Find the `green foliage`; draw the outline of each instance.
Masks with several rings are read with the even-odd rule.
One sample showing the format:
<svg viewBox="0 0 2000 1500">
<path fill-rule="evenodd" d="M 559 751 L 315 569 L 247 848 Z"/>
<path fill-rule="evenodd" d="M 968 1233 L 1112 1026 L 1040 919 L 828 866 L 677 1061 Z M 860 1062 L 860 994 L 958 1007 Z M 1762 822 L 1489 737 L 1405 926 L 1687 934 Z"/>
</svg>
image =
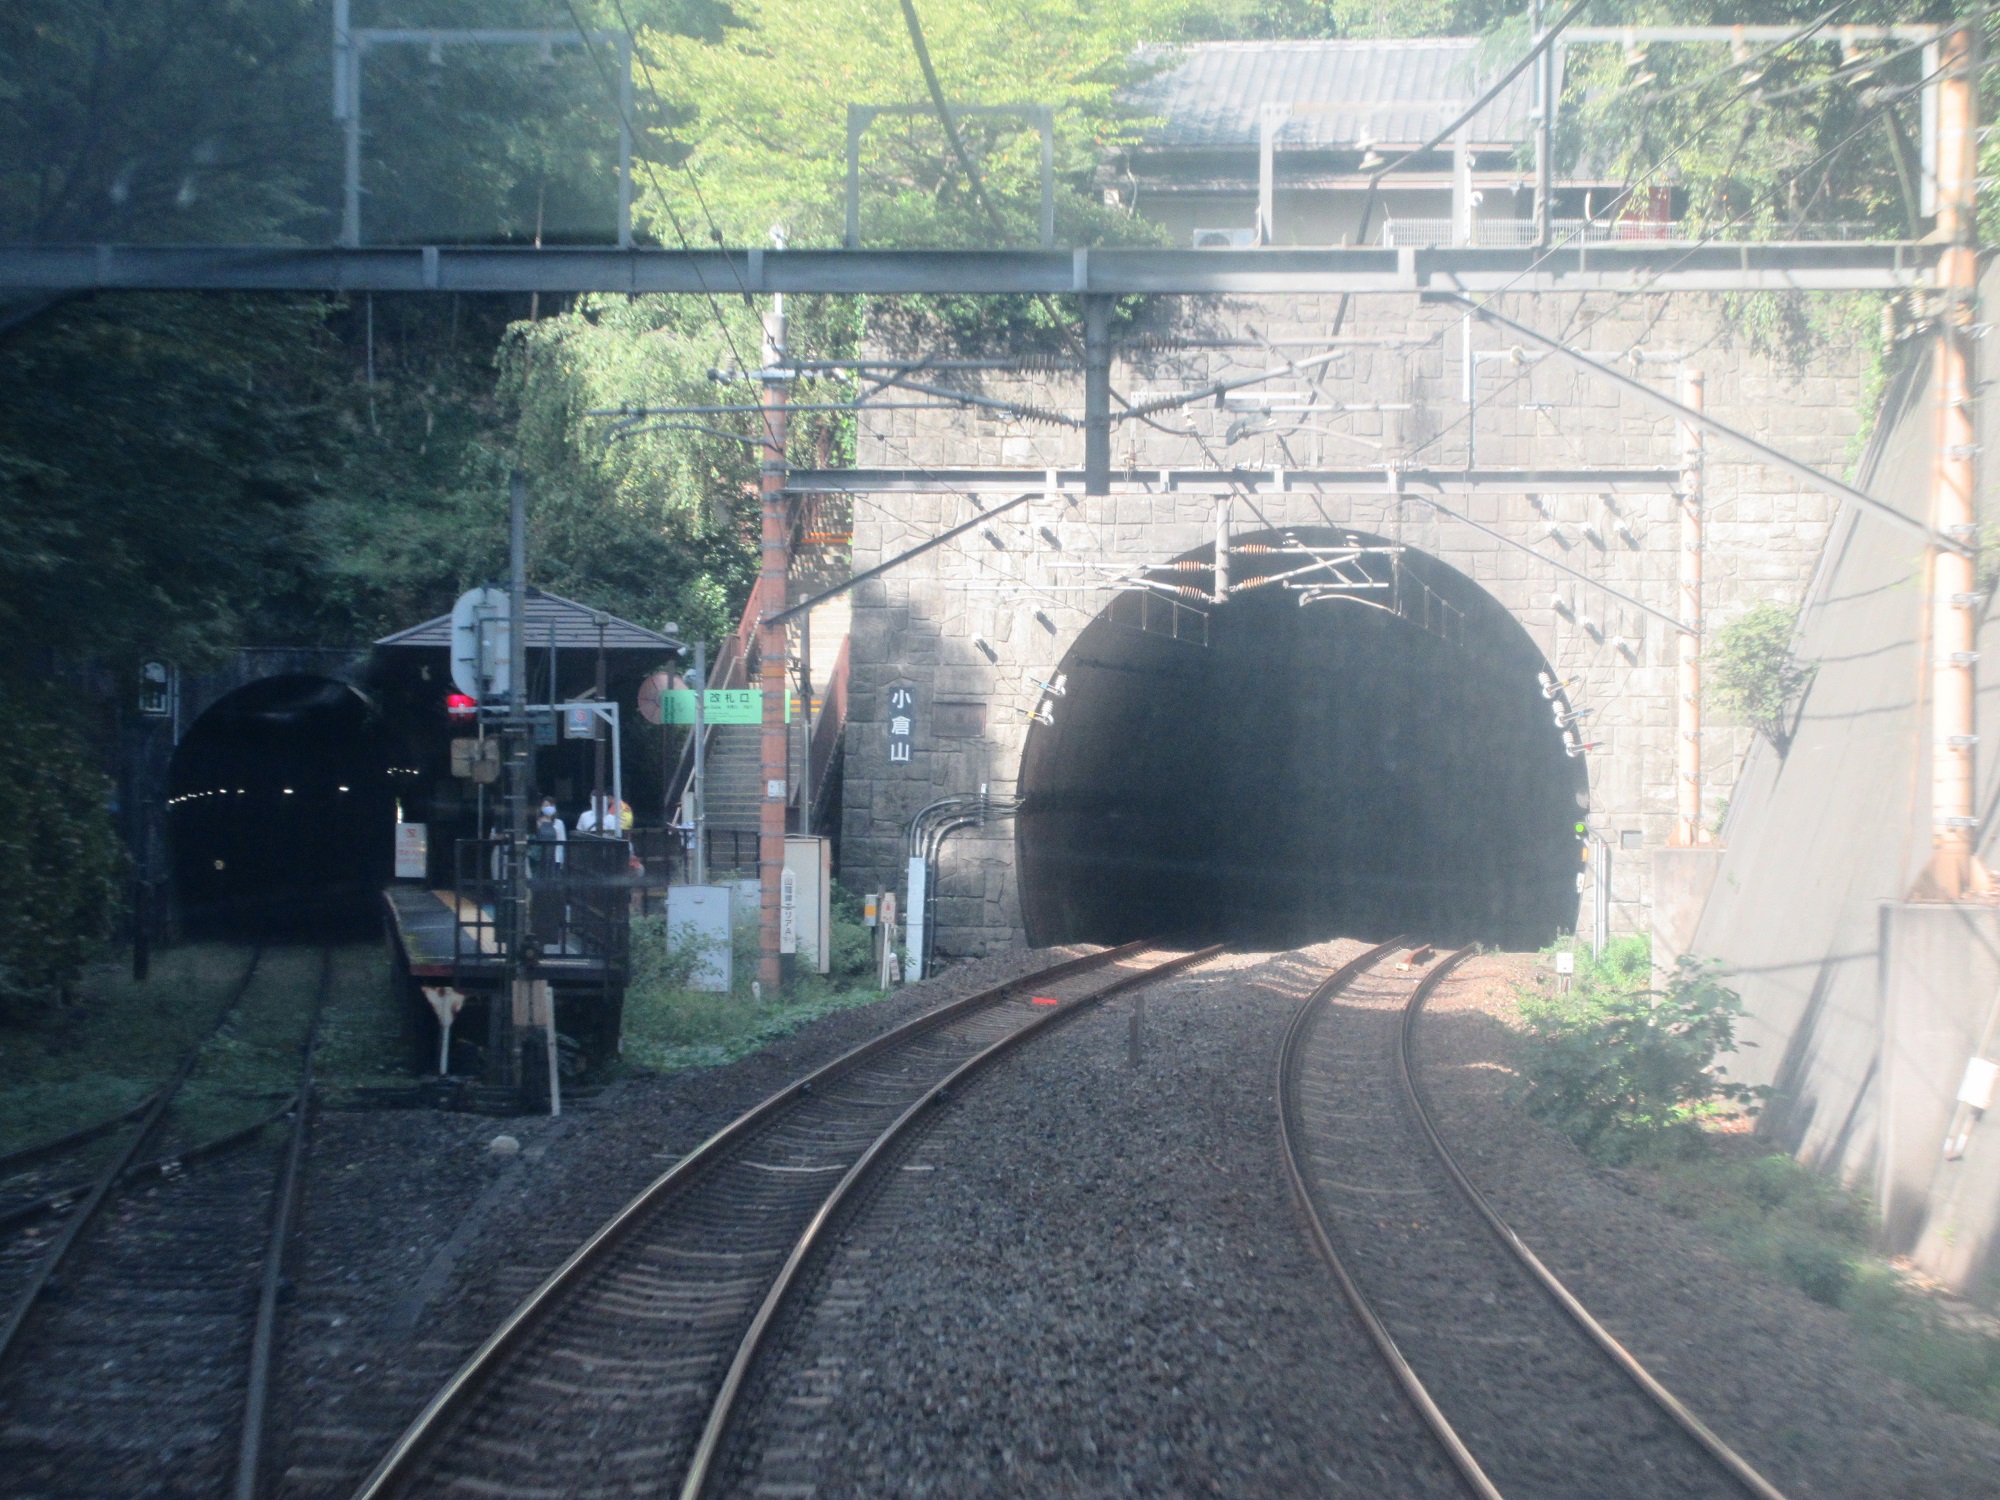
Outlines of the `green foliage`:
<svg viewBox="0 0 2000 1500">
<path fill-rule="evenodd" d="M 773 224 L 783 224 L 792 244 L 837 244 L 842 240 L 847 105 L 926 106 L 920 113 L 879 117 L 864 137 L 861 163 L 862 231 L 865 242 L 969 247 L 1004 242 L 1035 244 L 1039 194 L 1039 142 L 1033 123 L 991 116 L 964 116 L 959 129 L 1001 222 L 987 218 L 933 114 L 898 0 L 838 0 L 810 7 L 784 0 L 744 0 L 732 8 L 740 23 L 712 41 L 645 31 L 646 80 L 670 103 L 680 123 L 673 140 L 648 147 L 667 166 L 646 179 L 645 209 L 662 241 L 706 233 L 711 222 L 735 243 L 760 243 Z M 1131 236 L 1131 220 L 1098 200 L 1093 181 L 1103 152 L 1131 138 L 1135 123 L 1116 95 L 1135 76 L 1134 49 L 1143 41 L 1171 41 L 1194 7 L 1186 0 L 999 0 L 929 0 L 918 9 L 944 94 L 953 104 L 1043 103 L 1056 106 L 1057 242 L 1080 245 Z"/>
<path fill-rule="evenodd" d="M 1812 678 L 1814 666 L 1797 660 L 1791 650 L 1797 622 L 1796 612 L 1770 602 L 1757 605 L 1721 629 L 1705 664 L 1707 693 L 1713 703 L 1766 736 L 1781 753 L 1790 745 L 1794 702 Z"/>
<path fill-rule="evenodd" d="M 1733 237 L 1810 238 L 1800 226 L 1843 223 L 1867 227 L 1877 235 L 1916 237 L 1915 205 L 1906 200 L 1920 129 L 1914 85 L 1922 75 L 1920 55 L 1887 56 L 1900 47 L 1843 48 L 1833 29 L 1745 65 L 1716 46 L 1658 44 L 1630 51 L 1613 43 L 1574 46 L 1569 50 L 1560 156 L 1575 173 L 1683 191 L 1691 224 Z M 1592 22 L 1724 24 L 1743 19 L 1738 10 L 1704 0 L 1622 6 L 1623 16 L 1593 10 Z M 1770 0 L 1754 18 L 1760 23 L 1804 25 L 1826 9 L 1816 0 Z M 1909 21 L 1920 18 L 1909 6 L 1878 1 L 1842 8 L 1840 22 Z M 1858 78 L 1863 53 L 1876 59 L 1874 71 Z"/>
<path fill-rule="evenodd" d="M 1718 1057 L 1736 1050 L 1735 1025 L 1742 1012 L 1741 999 L 1695 959 L 1681 958 L 1665 992 L 1649 989 L 1650 945 L 1643 937 L 1615 940 L 1596 961 L 1579 952 L 1573 985 L 1564 993 L 1522 992 L 1521 1010 L 1528 1029 L 1523 1055 L 1523 1102 L 1530 1113 L 1560 1129 L 1598 1160 L 1616 1162 L 1688 1151 L 1699 1145 L 1699 1123 L 1727 1103 L 1743 1106 L 1763 1092 L 1722 1078 Z"/>
<path fill-rule="evenodd" d="M 0 345 L 0 382 L 11 394 L 0 410 L 0 625 L 16 645 L 51 643 L 73 660 L 88 653 L 115 663 L 124 676 L 142 655 L 158 654 L 196 665 L 239 637 L 261 600 L 285 591 L 309 563 L 298 526 L 330 451 L 326 438 L 331 366 L 322 305 L 307 300 L 155 295 L 111 298 L 57 309 Z M 18 654 L 0 673 L 22 669 Z"/>
<path fill-rule="evenodd" d="M 121 966 L 107 963 L 89 965 L 77 985 L 72 1004 L 60 1007 L 42 1006 L 13 1016 L 0 1033 L 0 1151 L 9 1151 L 83 1127 L 139 1102 L 162 1080 L 213 1023 L 220 1006 L 241 979 L 247 957 L 240 948 L 202 943 L 159 954 L 147 984 L 135 984 Z"/>
<path fill-rule="evenodd" d="M 1991 1332 L 1990 1319 L 1969 1318 L 1913 1288 L 1869 1248 L 1878 1223 L 1867 1194 L 1842 1188 L 1785 1155 L 1718 1151 L 1664 1167 L 1658 1184 L 1661 1205 L 1712 1233 L 1735 1258 L 1847 1314 L 1859 1336 L 1861 1351 L 1872 1364 L 1904 1379 L 1954 1411 L 1990 1422 L 2000 1421 L 2000 1340 Z"/>
<path fill-rule="evenodd" d="M 758 318 L 733 297 L 715 307 L 694 299 L 594 297 L 555 317 L 513 326 L 501 355 L 500 399 L 518 410 L 515 454 L 531 478 L 537 579 L 645 623 L 675 622 L 714 640 L 730 628 L 755 575 L 757 447 L 742 439 L 761 436 L 762 418 L 747 412 L 621 419 L 589 415 L 626 407 L 756 405 L 759 388 L 740 381 L 712 382 L 708 372 L 755 368 L 761 350 Z M 859 347 L 859 309 L 850 300 L 800 297 L 788 302 L 789 343 L 814 357 L 838 357 Z M 852 418 L 805 412 L 791 425 L 790 452 L 807 466 L 845 463 L 852 455 Z M 792 395 L 802 405 L 848 400 L 852 389 L 840 380 L 799 381 Z"/>
<path fill-rule="evenodd" d="M 1860 1331 L 1863 1351 L 1872 1362 L 1906 1380 L 1952 1410 L 1994 1424 L 2000 1424 L 2000 1341 L 1987 1326 L 1975 1325 L 1909 1288 L 1882 1262 L 1870 1259 L 1857 1262 L 1842 1303 Z"/>
<path fill-rule="evenodd" d="M 338 147 L 338 135 L 324 125 L 327 15 L 318 0 L 237 0 L 201 5 L 148 5 L 109 0 L 14 0 L 0 9 L 0 234 L 25 240 L 189 241 L 308 233 L 324 220 L 323 179 Z"/>
<path fill-rule="evenodd" d="M 18 1016 L 64 999 L 86 960 L 111 931 L 120 910 L 124 859 L 109 818 L 110 783 L 95 767 L 96 758 L 55 696 L 0 681 L 0 805 L 9 808 L 0 842 L 0 1014 Z"/>
<path fill-rule="evenodd" d="M 632 975 L 626 996 L 623 1058 L 629 1063 L 665 1070 L 723 1065 L 749 1053 L 828 1013 L 872 1002 L 881 996 L 874 988 L 871 935 L 861 921 L 860 897 L 835 882 L 830 895 L 833 927 L 830 976 L 799 973 L 784 994 L 754 998 L 751 985 L 758 962 L 758 931 L 754 914 L 745 914 L 733 930 L 734 987 L 731 993 L 696 991 L 687 986 L 704 959 L 701 943 L 689 933 L 671 934 L 663 916 L 634 920 L 631 937 Z"/>
<path fill-rule="evenodd" d="M 1697 1221 L 1727 1242 L 1737 1257 L 1793 1284 L 1815 1300 L 1838 1306 L 1853 1281 L 1858 1257 L 1864 1252 L 1875 1223 L 1873 1209 L 1865 1195 L 1846 1191 L 1785 1155 L 1773 1154 L 1744 1159 L 1710 1159 L 1667 1167 L 1662 1184 L 1662 1202 L 1671 1212 Z"/>
</svg>

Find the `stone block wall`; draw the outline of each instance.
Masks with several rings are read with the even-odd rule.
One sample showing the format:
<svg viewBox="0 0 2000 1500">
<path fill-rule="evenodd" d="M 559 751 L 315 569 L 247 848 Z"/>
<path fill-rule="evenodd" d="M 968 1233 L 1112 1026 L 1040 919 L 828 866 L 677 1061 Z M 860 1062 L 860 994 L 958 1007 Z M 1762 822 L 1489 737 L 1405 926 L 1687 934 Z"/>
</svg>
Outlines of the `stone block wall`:
<svg viewBox="0 0 2000 1500">
<path fill-rule="evenodd" d="M 1460 318 L 1406 298 L 1372 297 L 1348 306 L 1332 364 L 1244 388 L 1297 406 L 1311 396 L 1355 410 L 1275 417 L 1310 424 L 1281 435 L 1253 432 L 1255 413 L 1206 402 L 1113 426 L 1113 465 L 1263 468 L 1274 477 L 1233 503 L 1236 529 L 1333 524 L 1420 548 L 1475 580 L 1520 620 L 1588 718 L 1590 822 L 1615 845 L 1636 832 L 1639 845 L 1613 854 L 1613 930 L 1648 930 L 1652 848 L 1665 844 L 1675 815 L 1675 630 L 1663 620 L 1591 585 L 1595 580 L 1670 617 L 1677 613 L 1678 501 L 1671 495 L 1520 494 L 1443 497 L 1459 520 L 1417 497 L 1379 492 L 1316 495 L 1283 484 L 1290 468 L 1679 467 L 1674 420 L 1566 361 L 1509 348 L 1488 328 L 1473 329 L 1480 398 L 1469 452 Z M 1097 498 L 1045 494 L 855 591 L 852 695 L 845 753 L 843 879 L 860 888 L 900 887 L 908 820 L 932 799 L 980 789 L 1010 797 L 1040 691 L 1082 629 L 1120 591 L 1115 579 L 1213 542 L 1215 496 L 1162 489 Z M 1827 472 L 1844 475 L 1855 453 L 1869 354 L 1859 340 L 1821 343 L 1802 367 L 1750 346 L 1721 298 L 1512 298 L 1502 308 L 1673 394 L 1679 353 L 1705 374 L 1709 412 Z M 1711 630 L 1759 601 L 1797 602 L 1812 575 L 1835 508 L 1833 500 L 1711 438 L 1707 448 L 1706 606 Z M 1342 311 L 1340 297 L 1219 299 L 1160 307 L 1120 346 L 1112 387 L 1134 403 L 1319 354 Z M 890 411 L 864 421 L 857 462 L 871 466 L 1079 466 L 1081 434 L 992 413 Z M 1022 941 L 1009 825 L 954 836 L 941 862 L 939 951 L 978 954 Z M 865 570 L 976 513 L 969 495 L 857 496 L 853 566 Z M 1719 818 L 1750 733 L 1711 721 L 1704 730 L 1705 808 Z M 985 393 L 1080 414 L 1081 374 L 989 378 Z M 885 696 L 900 681 L 917 693 L 918 732 L 908 764 L 888 761 Z M 936 736 L 940 705 L 983 704 L 984 731 L 953 739 Z M 1499 530 L 1513 547 L 1466 522 Z"/>
</svg>

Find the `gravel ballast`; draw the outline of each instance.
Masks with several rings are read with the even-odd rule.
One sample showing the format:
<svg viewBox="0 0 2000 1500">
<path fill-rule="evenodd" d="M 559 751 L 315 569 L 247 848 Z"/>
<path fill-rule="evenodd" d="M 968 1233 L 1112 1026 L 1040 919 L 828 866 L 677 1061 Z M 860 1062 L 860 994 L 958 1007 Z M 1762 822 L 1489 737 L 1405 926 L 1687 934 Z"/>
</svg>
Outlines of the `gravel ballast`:
<svg viewBox="0 0 2000 1500">
<path fill-rule="evenodd" d="M 497 1118 L 416 1110 L 324 1112 L 317 1118 L 274 1393 L 268 1469 L 274 1496 L 347 1498 L 434 1392 L 497 1324 L 593 1230 L 709 1134 L 790 1081 L 915 1014 L 1089 949 L 1017 951 L 966 964 L 868 1005 L 831 1014 L 725 1068 L 623 1080 L 556 1121 L 538 1115 Z M 494 1155 L 488 1143 L 503 1133 L 520 1142 L 518 1155 Z"/>
<path fill-rule="evenodd" d="M 1514 989 L 1533 975 L 1533 958 L 1503 954 L 1471 959 L 1431 999 L 1418 1033 L 1418 1062 L 1438 1129 L 1470 1178 L 1552 1271 L 1671 1390 L 1793 1500 L 1935 1500 L 2000 1495 L 2000 1431 L 1945 1410 L 1866 1361 L 1847 1317 L 1733 1260 L 1703 1232 L 1638 1195 L 1619 1174 L 1595 1166 L 1566 1139 L 1528 1117 L 1508 1099 L 1517 1043 L 1500 1018 L 1514 1016 Z"/>
<path fill-rule="evenodd" d="M 1329 944 L 1294 955 L 1234 957 L 1145 994 L 1140 1066 L 1128 1064 L 1135 996 L 1116 999 L 1037 1040 L 948 1103 L 817 1277 L 775 1369 L 792 1426 L 754 1425 L 746 1450 L 757 1483 L 812 1485 L 814 1494 L 1456 1494 L 1454 1486 L 1307 1245 L 1278 1167 L 1273 1090 L 1278 1041 L 1294 1009 L 1328 969 L 1360 945 Z M 829 1016 L 727 1069 L 628 1080 L 558 1122 L 403 1111 L 320 1115 L 292 1275 L 267 1472 L 280 1496 L 346 1496 L 449 1372 L 582 1238 L 688 1149 L 779 1086 L 908 1016 L 1060 957 L 1026 951 L 962 966 L 874 1005 Z M 1663 1212 L 1508 1103 L 1510 1036 L 1496 1019 L 1527 959 L 1478 958 L 1433 1000 L 1420 1045 L 1432 1109 L 1467 1169 L 1550 1265 L 1696 1411 L 1794 1498 L 2000 1495 L 2000 1432 L 1951 1414 L 1861 1362 L 1843 1316 L 1730 1260 L 1696 1228 Z M 523 1143 L 519 1156 L 493 1157 L 486 1144 L 504 1130 Z"/>
<path fill-rule="evenodd" d="M 1233 957 L 1089 1010 L 998 1062 L 935 1116 L 840 1239 L 747 1412 L 732 1494 L 844 1496 L 1117 1495 L 1455 1496 L 1458 1487 L 1302 1237 L 1274 1153 L 1274 1058 L 1285 1024 L 1314 983 L 1360 945 L 1339 943 L 1302 956 Z M 1134 1009 L 1143 1003 L 1138 1066 L 1131 1063 Z"/>
</svg>

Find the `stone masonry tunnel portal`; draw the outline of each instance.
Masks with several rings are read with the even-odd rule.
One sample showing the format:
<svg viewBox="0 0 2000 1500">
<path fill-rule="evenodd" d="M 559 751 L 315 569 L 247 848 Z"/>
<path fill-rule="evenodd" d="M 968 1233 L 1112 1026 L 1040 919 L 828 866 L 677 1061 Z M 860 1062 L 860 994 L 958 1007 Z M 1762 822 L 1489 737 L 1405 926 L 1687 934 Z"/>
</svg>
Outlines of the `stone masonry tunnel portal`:
<svg viewBox="0 0 2000 1500">
<path fill-rule="evenodd" d="M 1277 946 L 1340 935 L 1539 946 L 1575 920 L 1579 845 L 1573 832 L 1587 798 L 1582 760 L 1569 757 L 1538 679 L 1544 657 L 1515 619 L 1466 576 L 1412 550 L 1402 554 L 1402 614 L 1349 598 L 1308 603 L 1283 587 L 1242 588 L 1210 612 L 1206 645 L 1122 623 L 1116 607 L 1084 629 L 1062 663 L 1067 692 L 1053 704 L 1054 723 L 1033 725 L 1022 764 L 1017 846 L 1025 924 L 1034 944 L 1165 936 Z M 1440 630 L 1406 602 L 1426 591 L 1464 615 Z M 1357 535 L 1297 528 L 1287 533 L 1310 545 L 1338 544 Z M 1269 533 L 1238 538 L 1251 545 L 1281 541 Z M 1186 557 L 1213 562 L 1207 548 Z"/>
</svg>

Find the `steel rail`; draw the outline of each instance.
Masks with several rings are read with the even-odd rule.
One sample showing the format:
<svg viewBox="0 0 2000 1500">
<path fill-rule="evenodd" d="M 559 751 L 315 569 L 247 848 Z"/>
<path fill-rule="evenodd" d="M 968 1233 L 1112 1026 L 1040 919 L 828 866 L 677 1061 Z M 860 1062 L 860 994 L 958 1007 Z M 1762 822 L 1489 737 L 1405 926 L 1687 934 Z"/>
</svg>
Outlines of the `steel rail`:
<svg viewBox="0 0 2000 1500">
<path fill-rule="evenodd" d="M 166 1085 L 159 1090 L 133 1134 L 111 1163 L 99 1176 L 81 1205 L 54 1239 L 22 1293 L 17 1298 L 0 1327 L 0 1366 L 5 1363 L 37 1302 L 74 1244 L 102 1207 L 139 1151 L 155 1134 L 169 1106 L 189 1078 L 208 1043 L 232 1015 L 253 982 L 263 955 L 262 944 L 253 949 L 249 963 L 202 1040 L 190 1049 Z"/>
<path fill-rule="evenodd" d="M 1369 950 L 1339 968 L 1320 985 L 1296 1013 L 1281 1044 L 1278 1065 L 1278 1114 L 1281 1155 L 1291 1189 L 1320 1257 L 1332 1271 L 1348 1303 L 1404 1393 L 1446 1455 L 1465 1488 L 1481 1500 L 1505 1500 L 1414 1371 L 1340 1257 L 1308 1183 L 1302 1159 L 1301 1131 L 1295 1129 L 1296 1097 L 1295 1080 L 1301 1069 L 1301 1049 L 1308 1023 L 1336 993 L 1409 940 L 1399 937 Z M 1449 957 L 1421 981 L 1419 989 L 1429 986 L 1470 950 Z"/>
<path fill-rule="evenodd" d="M 1227 945 L 1219 944 L 1184 954 L 1113 982 L 1082 997 L 1058 1004 L 1054 1009 L 1007 1034 L 956 1067 L 910 1104 L 856 1159 L 802 1231 L 739 1344 L 734 1360 L 713 1402 L 709 1418 L 689 1464 L 680 1491 L 681 1500 L 700 1500 L 735 1412 L 740 1395 L 765 1338 L 827 1226 L 883 1156 L 916 1121 L 960 1083 L 1016 1047 L 1050 1027 L 1114 995 L 1152 983 L 1205 962 L 1223 952 Z"/>
<path fill-rule="evenodd" d="M 959 1018 L 1034 987 L 1110 965 L 1154 945 L 1142 940 L 1056 964 L 940 1006 L 864 1043 L 775 1092 L 712 1134 L 646 1187 L 587 1239 L 511 1312 L 434 1395 L 355 1492 L 352 1500 L 380 1500 L 403 1492 L 433 1448 L 444 1439 L 453 1420 L 470 1408 L 507 1358 L 587 1272 L 605 1260 L 648 1215 L 717 1161 L 728 1149 L 777 1116 L 787 1106 L 865 1062 Z"/>
<path fill-rule="evenodd" d="M 265 1130 L 294 1111 L 296 1100 L 292 1095 L 275 1110 L 248 1125 L 188 1148 L 127 1167 L 120 1175 L 119 1185 L 129 1184 L 152 1174 L 167 1175 L 179 1167 L 225 1154 L 253 1140 Z M 77 1184 L 0 1210 L 0 1231 L 64 1208 L 90 1192 L 90 1184 Z"/>
<path fill-rule="evenodd" d="M 1786 1496 L 1706 1426 L 1611 1335 L 1517 1235 L 1467 1177 L 1435 1127 L 1418 1086 L 1413 1060 L 1416 1024 L 1429 997 L 1448 970 L 1477 949 L 1463 949 L 1438 966 L 1409 998 L 1398 1033 L 1397 1058 L 1404 1092 L 1422 1132 L 1452 1181 L 1499 1241 L 1534 1278 L 1553 1301 L 1638 1388 L 1739 1485 L 1758 1500 L 1786 1500 Z"/>
<path fill-rule="evenodd" d="M 282 1288 L 284 1260 L 296 1209 L 315 1088 L 313 1070 L 325 1007 L 332 985 L 333 955 L 330 947 L 321 953 L 321 969 L 312 1017 L 302 1052 L 300 1082 L 294 1098 L 292 1130 L 274 1191 L 271 1228 L 266 1251 L 250 1354 L 234 1484 L 234 1500 L 256 1500 L 271 1373 L 274 1360 L 279 1296 Z"/>
<path fill-rule="evenodd" d="M 75 1130 L 0 1155 L 0 1177 L 10 1176 L 40 1161 L 63 1155 L 115 1131 L 118 1127 L 142 1116 L 158 1097 L 156 1093 L 150 1093 L 126 1110 Z"/>
</svg>

